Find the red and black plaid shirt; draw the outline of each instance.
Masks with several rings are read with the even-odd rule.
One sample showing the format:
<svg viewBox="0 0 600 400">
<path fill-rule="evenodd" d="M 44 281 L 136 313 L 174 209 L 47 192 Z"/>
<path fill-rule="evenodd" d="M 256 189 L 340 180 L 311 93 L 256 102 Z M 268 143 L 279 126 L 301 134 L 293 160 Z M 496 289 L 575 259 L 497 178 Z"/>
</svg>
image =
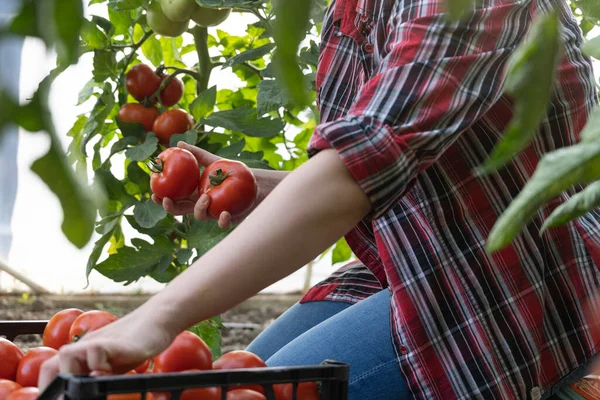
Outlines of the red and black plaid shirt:
<svg viewBox="0 0 600 400">
<path fill-rule="evenodd" d="M 555 385 L 600 350 L 600 336 L 589 329 L 592 322 L 583 309 L 600 284 L 600 213 L 595 212 L 540 236 L 539 228 L 554 208 L 573 194 L 564 194 L 542 209 L 509 248 L 490 256 L 484 250 L 485 240 L 497 219 L 524 186 L 543 153 L 575 143 L 597 99 L 591 62 L 578 50 L 583 39 L 573 15 L 563 0 L 479 0 L 475 14 L 466 23 L 448 23 L 443 10 L 444 0 L 333 0 L 323 25 L 317 96 L 322 118 L 309 147 L 311 155 L 324 148 L 335 148 L 372 203 L 374 211 L 346 236 L 360 262 L 351 263 L 314 288 L 304 299 L 356 302 L 386 287 L 392 291 L 392 332 L 399 365 L 414 397 L 424 399 L 535 399 L 547 397 Z M 475 177 L 473 171 L 486 160 L 512 117 L 513 101 L 502 92 L 505 67 L 513 50 L 523 40 L 534 17 L 555 5 L 559 8 L 566 45 L 549 110 L 534 142 L 509 165 L 491 176 Z"/>
</svg>

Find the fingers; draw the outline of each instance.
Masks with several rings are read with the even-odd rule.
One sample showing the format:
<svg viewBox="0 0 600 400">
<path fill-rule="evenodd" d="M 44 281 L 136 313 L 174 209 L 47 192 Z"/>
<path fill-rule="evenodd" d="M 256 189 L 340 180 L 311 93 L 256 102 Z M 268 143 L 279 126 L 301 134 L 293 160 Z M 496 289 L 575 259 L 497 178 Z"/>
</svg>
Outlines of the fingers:
<svg viewBox="0 0 600 400">
<path fill-rule="evenodd" d="M 208 213 L 208 209 L 210 202 L 210 198 L 207 194 L 203 194 L 196 203 L 194 209 L 194 216 L 197 220 L 201 221 L 211 219 Z"/>
<path fill-rule="evenodd" d="M 220 214 L 218 222 L 219 227 L 223 229 L 227 229 L 231 227 L 232 223 L 232 218 L 230 213 L 226 211 L 225 211 Z"/>
<path fill-rule="evenodd" d="M 59 357 L 60 356 L 56 355 L 43 363 L 40 369 L 38 380 L 38 386 L 41 392 L 51 383 L 58 374 L 60 369 L 59 366 Z"/>
<path fill-rule="evenodd" d="M 184 142 L 179 141 L 177 145 L 180 148 L 190 151 L 194 155 L 198 162 L 202 166 L 207 166 L 212 163 L 220 159 L 220 157 L 213 155 L 213 154 L 198 147 L 190 145 Z"/>
<path fill-rule="evenodd" d="M 162 205 L 165 210 L 170 214 L 175 215 L 185 215 L 193 213 L 196 201 L 192 200 L 182 200 L 175 202 L 169 198 L 160 199 L 153 195 L 152 198 L 155 203 Z"/>
</svg>

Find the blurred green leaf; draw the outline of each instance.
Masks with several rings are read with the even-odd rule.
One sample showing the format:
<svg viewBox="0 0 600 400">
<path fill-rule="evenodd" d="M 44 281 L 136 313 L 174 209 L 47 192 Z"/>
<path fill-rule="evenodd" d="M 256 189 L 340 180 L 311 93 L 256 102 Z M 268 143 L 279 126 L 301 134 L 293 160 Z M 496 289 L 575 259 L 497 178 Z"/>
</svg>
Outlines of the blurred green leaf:
<svg viewBox="0 0 600 400">
<path fill-rule="evenodd" d="M 143 228 L 151 228 L 155 226 L 157 222 L 166 217 L 167 214 L 163 207 L 155 204 L 152 200 L 148 199 L 141 202 L 137 203 L 134 209 L 134 217 L 137 223 Z"/>
<path fill-rule="evenodd" d="M 347 243 L 343 237 L 334 245 L 332 253 L 332 264 L 340 263 L 341 262 L 345 262 L 351 259 L 352 255 L 352 251 Z"/>
<path fill-rule="evenodd" d="M 594 38 L 585 42 L 582 46 L 582 51 L 587 55 L 595 58 L 599 60 L 600 60 L 600 36 L 598 36 Z"/>
<path fill-rule="evenodd" d="M 207 125 L 215 127 L 220 127 L 234 131 L 243 133 L 249 136 L 256 137 L 267 137 L 276 135 L 282 132 L 285 124 L 280 120 L 265 118 L 258 118 L 256 109 L 250 108 L 239 108 L 235 109 L 215 112 L 203 120 Z"/>
<path fill-rule="evenodd" d="M 546 154 L 539 163 L 535 172 L 521 192 L 513 201 L 493 227 L 488 237 L 487 250 L 490 253 L 500 250 L 509 244 L 536 213 L 539 207 L 565 190 L 578 183 L 583 184 L 589 183 L 600 179 L 600 141 L 590 143 L 581 143 L 573 146 L 562 148 L 553 152 Z"/>
<path fill-rule="evenodd" d="M 45 0 L 34 2 L 39 7 L 37 16 L 44 16 L 44 21 L 38 22 L 38 27 L 42 31 L 44 36 L 48 38 L 47 43 L 52 43 L 55 47 L 58 55 L 59 65 L 69 65 L 77 62 L 79 55 L 78 50 L 80 34 L 83 24 L 84 19 L 83 14 L 83 4 L 82 0 Z"/>
<path fill-rule="evenodd" d="M 586 125 L 581 133 L 581 142 L 589 142 L 600 141 L 600 106 L 596 106 L 592 112 L 589 117 Z"/>
<path fill-rule="evenodd" d="M 534 21 L 525 41 L 514 53 L 509 61 L 505 86 L 505 91 L 516 98 L 513 118 L 500 142 L 496 145 L 489 159 L 481 168 L 481 173 L 490 173 L 502 167 L 531 142 L 540 123 L 546 114 L 551 93 L 554 87 L 557 67 L 562 45 L 559 20 L 555 11 L 538 17 Z"/>
<path fill-rule="evenodd" d="M 129 10 L 133 10 L 148 4 L 149 0 L 109 0 L 109 7 L 113 7 L 116 10 L 122 11 Z"/>
<path fill-rule="evenodd" d="M 155 36 L 151 36 L 141 45 L 142 52 L 147 59 L 155 66 L 159 66 L 163 60 L 163 50 L 160 42 Z M 137 44 L 143 37 L 145 33 L 140 25 L 136 24 L 134 28 L 134 40 Z"/>
<path fill-rule="evenodd" d="M 255 59 L 261 58 L 270 53 L 275 47 L 275 43 L 269 43 L 260 47 L 247 50 L 237 55 L 230 58 L 223 64 L 223 68 L 231 67 L 231 66 L 244 63 L 250 61 L 257 60 Z"/>
<path fill-rule="evenodd" d="M 108 9 L 108 13 L 110 21 L 114 27 L 114 35 L 127 35 L 134 22 L 130 11 L 120 11 L 114 8 L 109 6 Z"/>
<path fill-rule="evenodd" d="M 116 53 L 112 51 L 106 50 L 97 50 L 94 52 L 93 65 L 93 73 L 94 79 L 98 82 L 103 82 L 109 78 L 113 77 L 118 75 L 118 71 L 116 57 Z"/>
<path fill-rule="evenodd" d="M 81 37 L 84 45 L 89 49 L 94 50 L 103 49 L 108 46 L 109 42 L 105 34 L 98 28 L 96 24 L 84 18 L 83 22 L 83 26 L 81 32 Z"/>
<path fill-rule="evenodd" d="M 190 131 L 180 134 L 175 134 L 170 137 L 170 147 L 176 147 L 178 142 L 182 141 L 189 144 L 194 145 L 196 144 L 197 139 L 198 135 L 196 130 L 191 130 Z"/>
<path fill-rule="evenodd" d="M 556 208 L 550 216 L 545 221 L 541 229 L 542 233 L 550 228 L 566 224 L 570 221 L 580 217 L 600 206 L 600 181 L 596 181 L 588 186 L 582 191 L 574 195 L 570 200 Z"/>
</svg>

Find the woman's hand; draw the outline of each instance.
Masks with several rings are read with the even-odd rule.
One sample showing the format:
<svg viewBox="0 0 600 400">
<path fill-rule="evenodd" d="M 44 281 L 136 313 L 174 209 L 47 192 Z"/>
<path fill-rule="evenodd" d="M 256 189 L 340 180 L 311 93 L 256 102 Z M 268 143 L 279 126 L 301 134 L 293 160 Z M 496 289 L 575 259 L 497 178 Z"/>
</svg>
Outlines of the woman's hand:
<svg viewBox="0 0 600 400">
<path fill-rule="evenodd" d="M 59 373 L 98 376 L 126 373 L 167 348 L 177 334 L 161 327 L 162 323 L 140 308 L 128 315 L 96 331 L 86 334 L 80 341 L 63 346 L 59 351 L 58 355 L 46 361 L 41 367 L 38 383 L 40 390 L 44 390 Z"/>
<path fill-rule="evenodd" d="M 222 212 L 218 219 L 218 223 L 221 228 L 226 229 L 232 225 L 240 222 L 246 218 L 275 187 L 287 174 L 287 172 L 256 169 L 251 169 L 256 178 L 258 186 L 258 192 L 256 201 L 253 207 L 243 215 L 233 218 L 229 212 Z M 187 199 L 175 201 L 169 198 L 161 199 L 152 194 L 152 199 L 156 204 L 161 205 L 169 213 L 173 215 L 180 215 L 193 214 L 197 220 L 209 220 L 214 219 L 207 212 L 210 203 L 210 199 L 208 195 L 199 196 L 197 192 Z M 222 159 L 202 149 L 183 142 L 179 142 L 177 147 L 190 151 L 196 158 L 200 166 L 205 167 L 216 161 Z"/>
</svg>

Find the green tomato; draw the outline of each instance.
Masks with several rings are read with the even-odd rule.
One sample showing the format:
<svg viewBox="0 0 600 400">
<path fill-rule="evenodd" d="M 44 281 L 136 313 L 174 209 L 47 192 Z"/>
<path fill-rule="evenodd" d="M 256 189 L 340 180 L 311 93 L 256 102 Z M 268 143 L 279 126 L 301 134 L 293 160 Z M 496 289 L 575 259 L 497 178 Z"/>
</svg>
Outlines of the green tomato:
<svg viewBox="0 0 600 400">
<path fill-rule="evenodd" d="M 159 0 L 162 7 L 162 10 L 166 17 L 172 21 L 181 22 L 188 21 L 195 10 L 198 6 L 195 0 Z"/>
<path fill-rule="evenodd" d="M 199 6 L 192 14 L 191 19 L 198 25 L 202 27 L 213 27 L 218 25 L 226 20 L 231 13 L 231 9 L 227 9 L 207 8 Z"/>
<path fill-rule="evenodd" d="M 159 1 L 153 1 L 149 6 L 146 17 L 149 27 L 156 33 L 163 36 L 172 37 L 177 37 L 184 33 L 187 29 L 189 24 L 189 20 L 181 22 L 172 21 L 163 13 L 161 5 Z"/>
</svg>

